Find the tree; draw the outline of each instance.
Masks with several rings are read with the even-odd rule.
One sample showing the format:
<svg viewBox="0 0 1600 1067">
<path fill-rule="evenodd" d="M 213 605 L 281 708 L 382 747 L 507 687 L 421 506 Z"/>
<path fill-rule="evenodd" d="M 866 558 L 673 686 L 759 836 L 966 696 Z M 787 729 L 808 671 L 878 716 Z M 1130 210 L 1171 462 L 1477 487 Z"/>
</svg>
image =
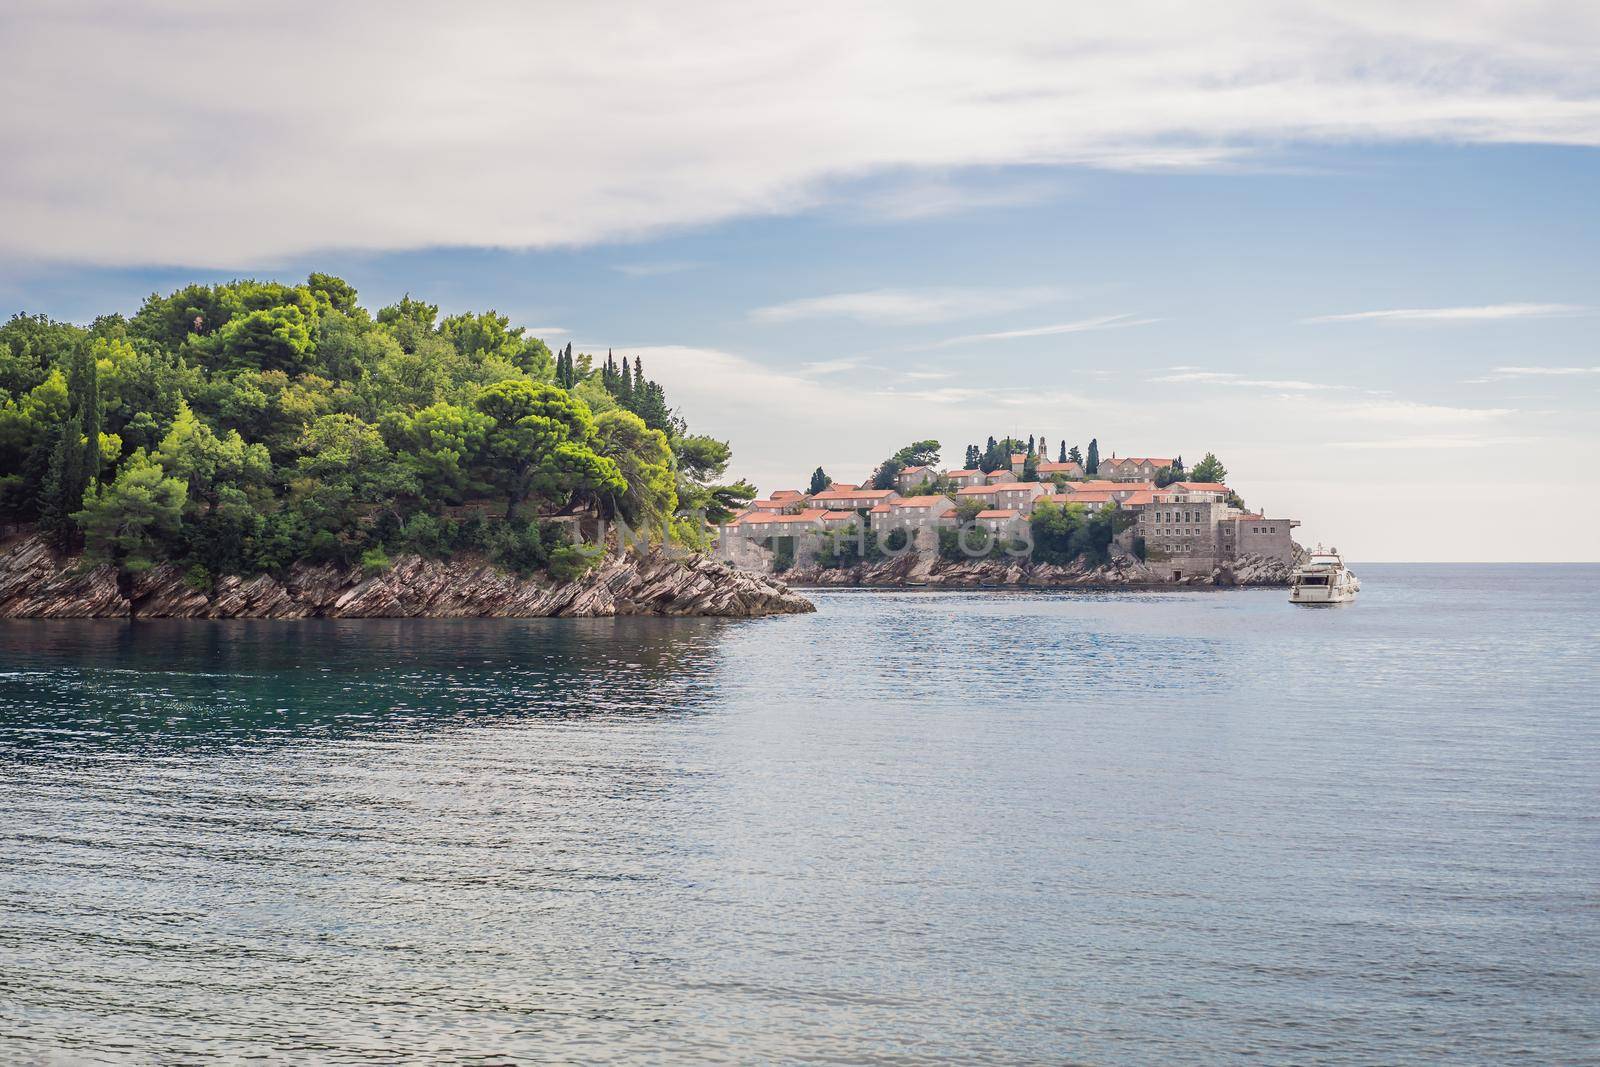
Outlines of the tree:
<svg viewBox="0 0 1600 1067">
<path fill-rule="evenodd" d="M 1099 461 L 1099 452 L 1097 440 L 1092 438 L 1088 447 L 1087 460 L 1084 465 L 1085 473 L 1090 475 L 1098 473 Z"/>
<path fill-rule="evenodd" d="M 1060 444 L 1059 456 L 1057 462 L 1064 464 L 1068 462 L 1067 446 L 1065 440 L 1063 439 Z"/>
<path fill-rule="evenodd" d="M 979 458 L 978 468 L 985 473 L 989 473 L 1003 466 L 1009 466 L 1009 456 L 1002 463 L 1001 456 L 1001 448 L 993 436 L 988 438 L 986 446 Z"/>
<path fill-rule="evenodd" d="M 621 409 L 601 414 L 595 420 L 596 453 L 616 465 L 623 483 L 621 490 L 608 481 L 592 487 L 595 497 L 608 517 L 617 517 L 636 527 L 652 527 L 665 535 L 678 504 L 673 467 L 673 454 L 665 433 L 648 427 L 636 414 Z"/>
<path fill-rule="evenodd" d="M 930 439 L 914 442 L 901 448 L 891 457 L 903 467 L 912 466 L 932 466 L 939 462 L 941 446 L 939 441 Z"/>
<path fill-rule="evenodd" d="M 832 484 L 832 480 L 826 474 L 823 468 L 819 466 L 812 474 L 808 489 L 808 494 L 813 495 L 823 492 Z"/>
<path fill-rule="evenodd" d="M 75 412 L 58 428 L 41 492 L 40 528 L 58 548 L 67 549 L 75 544 L 78 531 L 73 515 L 81 509 L 88 482 L 84 468 L 85 440 L 82 430 L 81 416 Z"/>
<path fill-rule="evenodd" d="M 587 405 L 562 389 L 521 380 L 506 380 L 487 388 L 477 399 L 477 408 L 494 421 L 487 438 L 487 454 L 491 464 L 491 480 L 507 499 L 506 519 L 512 518 L 520 505 L 531 495 L 561 507 L 580 491 L 593 496 L 626 491 L 626 484 L 614 461 L 594 452 L 595 426 Z"/>
<path fill-rule="evenodd" d="M 1038 456 L 1030 450 L 1026 455 L 1020 480 L 1024 482 L 1039 482 Z"/>
<path fill-rule="evenodd" d="M 1083 457 L 1077 445 L 1073 445 L 1069 450 L 1067 454 L 1068 460 L 1082 466 L 1084 462 Z"/>
<path fill-rule="evenodd" d="M 969 445 L 967 448 L 964 463 L 964 469 L 971 470 L 978 469 L 982 455 L 977 445 Z"/>
<path fill-rule="evenodd" d="M 186 488 L 181 480 L 167 476 L 163 468 L 142 450 L 137 450 L 125 461 L 114 480 L 106 486 L 90 486 L 85 494 L 82 508 L 71 517 L 85 530 L 86 557 L 90 562 L 114 564 L 129 572 L 147 570 L 159 556 L 161 542 L 176 535 L 181 527 Z"/>
<path fill-rule="evenodd" d="M 1200 462 L 1191 471 L 1189 480 L 1199 482 L 1221 483 L 1225 481 L 1228 473 L 1225 467 L 1212 452 L 1208 451 Z"/>
</svg>

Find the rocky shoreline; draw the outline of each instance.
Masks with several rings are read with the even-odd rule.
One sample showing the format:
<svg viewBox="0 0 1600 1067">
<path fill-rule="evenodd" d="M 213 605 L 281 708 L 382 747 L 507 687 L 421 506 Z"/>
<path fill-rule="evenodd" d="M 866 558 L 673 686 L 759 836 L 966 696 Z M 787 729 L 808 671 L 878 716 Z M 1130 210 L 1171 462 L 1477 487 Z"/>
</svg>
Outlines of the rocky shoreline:
<svg viewBox="0 0 1600 1067">
<path fill-rule="evenodd" d="M 740 570 L 703 557 L 611 557 L 581 579 L 564 583 L 512 575 L 477 557 L 444 561 L 403 555 L 381 574 L 368 575 L 356 566 L 293 564 L 283 576 L 223 577 L 206 590 L 190 586 L 176 566 L 164 563 L 138 574 L 124 574 L 109 566 L 84 568 L 76 558 L 58 556 L 38 536 L 27 536 L 0 548 L 0 618 L 279 618 L 534 617 L 681 616 L 750 617 L 815 611 L 815 605 L 777 579 Z"/>
<path fill-rule="evenodd" d="M 1093 590 L 1235 588 L 1240 587 L 1287 587 L 1297 563 L 1250 556 L 1206 573 L 1197 573 L 1174 580 L 1171 570 L 1158 563 L 1144 563 L 1132 558 L 1117 559 L 1099 567 L 1080 562 L 1061 565 L 1007 559 L 951 561 L 922 556 L 908 556 L 845 568 L 806 568 L 787 571 L 782 577 L 789 585 L 804 587 L 925 588 L 1052 588 Z"/>
</svg>

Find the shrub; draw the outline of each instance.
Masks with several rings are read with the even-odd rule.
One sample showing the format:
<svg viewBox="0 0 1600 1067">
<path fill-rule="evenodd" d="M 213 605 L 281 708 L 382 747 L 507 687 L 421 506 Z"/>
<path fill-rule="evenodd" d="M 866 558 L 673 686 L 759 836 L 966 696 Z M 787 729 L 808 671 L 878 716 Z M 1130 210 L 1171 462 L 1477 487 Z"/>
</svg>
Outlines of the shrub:
<svg viewBox="0 0 1600 1067">
<path fill-rule="evenodd" d="M 525 576 L 545 567 L 551 558 L 545 541 L 537 522 L 499 522 L 485 527 L 485 546 L 489 556 L 495 563 L 515 573 Z"/>
<path fill-rule="evenodd" d="M 213 582 L 213 577 L 210 571 L 204 566 L 200 564 L 193 564 L 186 569 L 183 578 L 184 584 L 194 591 L 205 592 L 211 589 Z"/>
<path fill-rule="evenodd" d="M 380 574 L 388 570 L 391 565 L 391 560 L 381 547 L 375 547 L 362 553 L 360 563 L 363 573 L 370 577 Z"/>
<path fill-rule="evenodd" d="M 571 581 L 587 573 L 595 567 L 604 556 L 604 550 L 601 546 L 584 544 L 580 545 L 562 544 L 550 550 L 547 568 L 552 577 L 561 582 Z"/>
</svg>

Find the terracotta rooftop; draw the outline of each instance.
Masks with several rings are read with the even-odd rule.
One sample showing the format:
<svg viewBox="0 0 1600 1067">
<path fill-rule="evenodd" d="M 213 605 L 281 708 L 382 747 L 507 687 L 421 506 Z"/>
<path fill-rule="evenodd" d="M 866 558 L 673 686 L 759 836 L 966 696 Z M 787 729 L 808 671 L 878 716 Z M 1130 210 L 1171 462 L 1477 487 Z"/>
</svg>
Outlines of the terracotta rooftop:
<svg viewBox="0 0 1600 1067">
<path fill-rule="evenodd" d="M 987 509 L 978 513 L 975 517 L 979 519 L 1008 519 L 1017 517 L 1019 513 L 1016 509 Z"/>
<path fill-rule="evenodd" d="M 810 499 L 815 502 L 824 502 L 849 498 L 854 499 L 881 499 L 896 495 L 894 490 L 861 489 L 853 487 L 846 489 L 835 487 L 821 493 L 815 494 Z"/>
<path fill-rule="evenodd" d="M 805 524 L 819 521 L 830 513 L 821 509 L 806 509 L 796 514 L 790 515 L 755 513 L 741 517 L 741 525 L 750 525 L 786 524 L 793 523 Z"/>
<path fill-rule="evenodd" d="M 996 491 L 996 486 L 992 485 L 978 485 L 974 486 L 965 486 L 957 489 L 957 496 L 968 496 L 991 495 Z"/>
</svg>

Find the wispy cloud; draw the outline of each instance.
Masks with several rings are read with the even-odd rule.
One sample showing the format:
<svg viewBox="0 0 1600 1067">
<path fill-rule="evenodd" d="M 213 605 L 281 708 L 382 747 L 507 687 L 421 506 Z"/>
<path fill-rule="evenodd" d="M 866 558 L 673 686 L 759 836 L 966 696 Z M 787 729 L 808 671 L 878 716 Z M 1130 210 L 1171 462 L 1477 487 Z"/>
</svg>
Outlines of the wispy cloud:
<svg viewBox="0 0 1600 1067">
<path fill-rule="evenodd" d="M 1373 422 L 1402 424 L 1409 427 L 1478 424 L 1502 419 L 1517 414 L 1516 409 L 1500 408 L 1477 408 L 1430 404 L 1399 400 L 1377 400 L 1341 407 L 1341 414 L 1347 418 Z"/>
<path fill-rule="evenodd" d="M 1533 377 L 1559 377 L 1564 378 L 1595 375 L 1600 375 L 1600 366 L 1579 367 L 1517 366 L 1494 367 L 1484 376 L 1465 380 L 1465 384 L 1480 384 L 1500 380 Z"/>
<path fill-rule="evenodd" d="M 832 360 L 801 363 L 800 372 L 810 376 L 822 376 L 841 373 L 864 368 L 868 365 L 857 359 L 842 358 Z"/>
<path fill-rule="evenodd" d="M 1507 303 L 1490 305 L 1422 308 L 1403 308 L 1323 315 L 1302 319 L 1302 323 L 1320 323 L 1370 321 L 1467 322 L 1530 318 L 1569 317 L 1586 314 L 1591 310 L 1588 306 L 1558 303 Z"/>
<path fill-rule="evenodd" d="M 1237 373 L 1193 370 L 1184 371 L 1154 377 L 1147 380 L 1154 383 L 1183 384 L 1210 384 L 1249 388 L 1295 392 L 1331 390 L 1349 388 L 1345 386 L 1290 379 L 1264 379 L 1248 377 Z"/>
<path fill-rule="evenodd" d="M 914 178 L 891 183 L 883 188 L 865 191 L 851 190 L 846 201 L 850 214 L 867 219 L 896 222 L 922 220 L 984 209 L 1019 207 L 1040 204 L 1059 197 L 1063 191 L 1060 183 L 1034 180 L 992 184 L 937 178 Z"/>
<path fill-rule="evenodd" d="M 1005 313 L 1060 299 L 1062 291 L 1049 287 L 1025 287 L 1009 289 L 957 288 L 887 288 L 798 299 L 755 309 L 749 313 L 752 320 L 771 325 L 811 319 L 842 318 L 868 323 L 897 325 L 928 324 L 987 314 Z"/>
<path fill-rule="evenodd" d="M 526 333 L 534 337 L 543 338 L 548 336 L 563 335 L 573 332 L 567 328 L 552 326 L 532 326 L 525 328 Z"/>
<path fill-rule="evenodd" d="M 1525 437 L 1468 435 L 1412 435 L 1386 439 L 1329 442 L 1327 447 L 1352 450 L 1430 449 L 1447 450 L 1516 446 L 1528 443 L 1535 439 Z"/>
<path fill-rule="evenodd" d="M 914 346 L 913 350 L 941 348 L 973 343 L 1059 335 L 1130 327 L 1154 323 L 1161 320 L 1154 318 L 1137 318 L 1130 314 L 1104 316 L 1064 323 L 1002 331 L 964 335 L 945 339 L 922 346 Z"/>
<path fill-rule="evenodd" d="M 674 261 L 643 262 L 614 265 L 612 269 L 629 277 L 650 277 L 674 274 L 696 269 L 702 265 L 696 261 L 678 260 Z"/>
</svg>

